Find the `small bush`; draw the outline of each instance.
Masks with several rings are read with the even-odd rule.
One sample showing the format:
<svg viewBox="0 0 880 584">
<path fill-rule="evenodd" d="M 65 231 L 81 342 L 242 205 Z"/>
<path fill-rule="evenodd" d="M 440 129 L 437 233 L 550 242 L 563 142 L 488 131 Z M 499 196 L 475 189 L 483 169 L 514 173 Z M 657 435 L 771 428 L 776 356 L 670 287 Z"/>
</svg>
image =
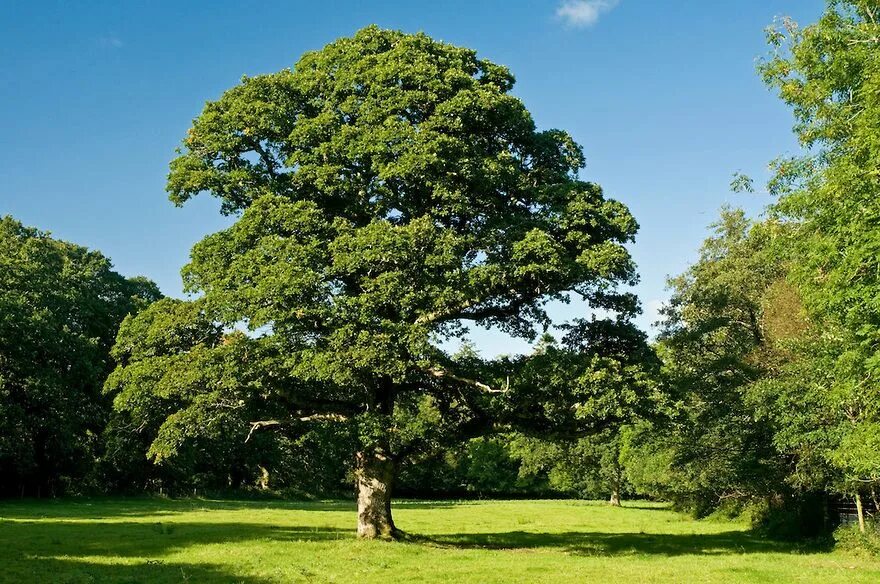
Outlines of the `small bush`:
<svg viewBox="0 0 880 584">
<path fill-rule="evenodd" d="M 842 525 L 833 534 L 836 548 L 855 553 L 876 556 L 880 556 L 880 524 L 876 521 L 868 521 L 866 524 L 866 529 L 864 533 L 860 532 L 858 525 L 854 524 Z"/>
</svg>

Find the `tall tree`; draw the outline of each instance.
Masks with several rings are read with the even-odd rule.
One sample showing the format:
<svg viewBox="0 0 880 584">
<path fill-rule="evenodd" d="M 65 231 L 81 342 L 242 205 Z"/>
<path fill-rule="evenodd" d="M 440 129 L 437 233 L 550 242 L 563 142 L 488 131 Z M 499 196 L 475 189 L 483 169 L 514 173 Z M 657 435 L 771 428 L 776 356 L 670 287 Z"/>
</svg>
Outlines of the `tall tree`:
<svg viewBox="0 0 880 584">
<path fill-rule="evenodd" d="M 102 382 L 112 367 L 109 354 L 119 324 L 127 314 L 136 312 L 160 295 L 156 286 L 144 279 L 128 279 L 111 270 L 110 261 L 99 253 L 49 237 L 47 233 L 25 226 L 10 217 L 0 218 L 0 491 L 36 495 L 59 491 L 86 473 L 97 452 L 99 435 L 109 412 L 109 405 L 101 396 Z"/>
<path fill-rule="evenodd" d="M 181 155 L 172 162 L 167 191 L 178 205 L 204 191 L 219 198 L 224 212 L 238 215 L 235 225 L 196 244 L 183 274 L 188 291 L 201 294 L 206 317 L 225 327 L 243 322 L 253 333 L 253 342 L 269 355 L 260 363 L 259 390 L 277 399 L 285 414 L 254 422 L 253 428 L 300 423 L 300 419 L 344 420 L 357 426 L 360 446 L 357 454 L 358 534 L 364 537 L 393 537 L 396 532 L 391 513 L 391 491 L 398 462 L 416 447 L 452 435 L 466 435 L 491 427 L 490 401 L 515 390 L 521 379 L 498 376 L 488 364 L 456 362 L 439 348 L 439 341 L 464 335 L 464 321 L 495 327 L 512 335 L 533 339 L 537 327 L 548 324 L 545 303 L 577 295 L 598 308 L 632 310 L 633 298 L 615 292 L 615 285 L 637 279 L 627 248 L 638 226 L 624 205 L 604 197 L 599 186 L 576 178 L 585 161 L 580 147 L 562 130 L 539 131 L 521 101 L 510 94 L 515 79 L 506 68 L 477 57 L 474 51 L 434 41 L 427 36 L 370 27 L 303 56 L 293 69 L 246 79 L 206 106 L 188 132 Z M 152 356 L 131 345 L 119 356 L 130 369 Z M 568 390 L 585 405 L 592 397 L 587 388 Z M 585 414 L 583 425 L 596 420 Z"/>
<path fill-rule="evenodd" d="M 770 424 L 756 417 L 748 396 L 750 385 L 768 372 L 768 363 L 764 308 L 766 291 L 785 276 L 783 267 L 773 243 L 786 228 L 773 222 L 752 224 L 741 210 L 724 209 L 713 227 L 714 233 L 702 245 L 699 259 L 686 273 L 670 280 L 672 296 L 664 311 L 665 321 L 659 340 L 665 375 L 675 407 L 671 420 L 647 431 L 642 425 L 634 435 L 634 444 L 642 443 L 642 448 L 633 448 L 628 457 L 641 452 L 645 457 L 666 463 L 658 468 L 660 476 L 637 469 L 637 486 L 653 485 L 653 489 L 701 512 L 710 511 L 723 498 L 765 497 L 777 492 L 784 479 L 785 469 L 776 453 Z"/>
<path fill-rule="evenodd" d="M 794 111 L 797 122 L 794 130 L 806 150 L 803 156 L 779 160 L 771 187 L 780 197 L 772 210 L 795 225 L 797 236 L 790 239 L 798 260 L 792 266 L 792 280 L 797 286 L 810 319 L 817 325 L 810 342 L 800 346 L 798 371 L 786 370 L 783 380 L 801 379 L 796 385 L 806 385 L 812 425 L 788 419 L 786 443 L 792 445 L 792 431 L 811 441 L 821 433 L 834 436 L 835 446 L 825 442 L 823 457 L 840 473 L 835 483 L 845 484 L 858 501 L 860 491 L 880 484 L 880 468 L 877 457 L 869 455 L 880 441 L 880 411 L 876 406 L 880 392 L 880 205 L 880 63 L 880 3 L 876 0 L 830 0 L 826 11 L 817 23 L 801 28 L 788 19 L 768 31 L 774 51 L 761 67 L 765 80 Z M 777 386 L 776 396 L 792 396 L 790 382 Z"/>
</svg>

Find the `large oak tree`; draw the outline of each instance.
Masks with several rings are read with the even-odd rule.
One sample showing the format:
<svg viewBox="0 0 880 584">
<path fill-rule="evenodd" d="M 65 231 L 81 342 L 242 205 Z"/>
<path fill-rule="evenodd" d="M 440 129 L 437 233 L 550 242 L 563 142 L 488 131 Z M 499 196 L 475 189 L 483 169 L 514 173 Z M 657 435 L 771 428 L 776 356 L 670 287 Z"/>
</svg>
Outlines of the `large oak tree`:
<svg viewBox="0 0 880 584">
<path fill-rule="evenodd" d="M 164 302 L 123 327 L 116 350 L 121 364 L 108 386 L 123 409 L 150 392 L 172 410 L 153 448 L 156 457 L 172 452 L 180 437 L 240 412 L 250 417 L 249 435 L 268 427 L 295 429 L 313 421 L 349 423 L 357 429 L 358 534 L 365 537 L 394 537 L 390 493 L 399 461 L 420 449 L 484 431 L 506 421 L 532 422 L 535 428 L 601 429 L 641 399 L 641 386 L 621 382 L 625 376 L 594 356 L 579 360 L 573 351 L 536 361 L 527 358 L 487 362 L 476 357 L 454 359 L 440 348 L 443 341 L 462 337 L 469 322 L 530 339 L 550 322 L 544 308 L 549 301 L 582 298 L 594 308 L 633 315 L 635 300 L 615 287 L 636 281 L 635 267 L 626 248 L 638 226 L 624 205 L 604 197 L 600 186 L 577 178 L 585 162 L 581 149 L 564 130 L 539 131 L 523 103 L 510 93 L 515 81 L 506 68 L 480 58 L 472 51 L 416 35 L 370 27 L 303 56 L 293 69 L 246 79 L 206 106 L 188 132 L 179 156 L 172 161 L 167 190 L 178 205 L 203 192 L 219 198 L 223 212 L 237 216 L 236 224 L 197 243 L 183 274 L 188 290 L 201 296 L 190 309 Z M 229 331 L 244 326 L 252 332 L 245 335 Z"/>
</svg>

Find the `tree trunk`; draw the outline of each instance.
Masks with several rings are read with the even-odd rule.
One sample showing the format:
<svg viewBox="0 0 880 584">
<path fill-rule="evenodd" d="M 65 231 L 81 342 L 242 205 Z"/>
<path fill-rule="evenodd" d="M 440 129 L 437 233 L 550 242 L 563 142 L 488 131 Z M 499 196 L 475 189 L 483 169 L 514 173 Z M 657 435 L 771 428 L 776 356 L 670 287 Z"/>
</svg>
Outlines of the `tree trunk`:
<svg viewBox="0 0 880 584">
<path fill-rule="evenodd" d="M 860 533 L 865 533 L 865 522 L 864 513 L 861 496 L 858 492 L 855 495 L 855 501 L 857 510 Z"/>
<path fill-rule="evenodd" d="M 259 464 L 258 467 L 260 474 L 256 482 L 257 487 L 261 490 L 265 491 L 269 490 L 270 474 L 267 468 Z"/>
<path fill-rule="evenodd" d="M 623 469 L 620 460 L 619 448 L 615 441 L 615 446 L 613 464 L 612 491 L 609 503 L 612 506 L 617 507 L 621 507 L 620 493 L 623 480 Z"/>
<path fill-rule="evenodd" d="M 621 506 L 620 497 L 619 487 L 616 485 L 614 485 L 611 496 L 609 502 L 611 506 L 619 507 Z"/>
<path fill-rule="evenodd" d="M 395 471 L 395 464 L 384 452 L 376 450 L 368 452 L 358 452 L 356 463 L 356 482 L 358 493 L 358 520 L 357 531 L 358 537 L 372 539 L 378 538 L 385 539 L 392 539 L 400 535 L 393 522 L 391 507 L 391 492 Z"/>
</svg>

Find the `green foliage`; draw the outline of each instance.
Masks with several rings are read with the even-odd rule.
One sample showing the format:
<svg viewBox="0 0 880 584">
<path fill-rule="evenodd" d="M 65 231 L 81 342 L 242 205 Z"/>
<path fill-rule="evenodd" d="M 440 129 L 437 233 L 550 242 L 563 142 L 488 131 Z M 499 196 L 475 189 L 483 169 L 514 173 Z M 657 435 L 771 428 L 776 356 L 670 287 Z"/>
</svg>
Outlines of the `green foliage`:
<svg viewBox="0 0 880 584">
<path fill-rule="evenodd" d="M 564 426 L 591 431 L 627 417 L 644 402 L 648 378 L 635 363 L 577 349 L 554 350 L 536 359 L 485 361 L 475 354 L 456 359 L 441 351 L 440 341 L 463 337 L 468 321 L 530 339 L 549 324 L 545 303 L 578 295 L 598 309 L 621 313 L 621 320 L 595 337 L 608 344 L 636 309 L 633 296 L 616 293 L 616 286 L 637 280 L 627 247 L 638 227 L 624 205 L 604 197 L 600 187 L 576 177 L 585 162 L 580 148 L 563 130 L 538 131 L 526 107 L 510 93 L 514 80 L 508 69 L 477 57 L 475 52 L 415 35 L 369 27 L 302 57 L 293 69 L 246 79 L 206 106 L 189 131 L 168 178 L 168 193 L 177 205 L 204 191 L 221 199 L 223 212 L 238 215 L 233 226 L 196 244 L 183 276 L 188 291 L 200 295 L 198 301 L 160 303 L 122 327 L 116 351 L 120 366 L 106 383 L 120 416 L 149 436 L 148 456 L 165 465 L 201 439 L 230 444 L 269 426 L 293 437 L 303 432 L 304 420 L 344 420 L 359 449 L 399 465 L 416 453 L 433 451 L 507 424 L 531 422 L 525 411 L 540 401 L 539 427 Z M 475 485 L 503 472 L 491 462 L 469 465 Z M 475 462 L 493 445 L 489 441 L 469 454 Z M 229 333 L 235 327 L 248 328 L 248 334 Z"/>
<path fill-rule="evenodd" d="M 549 489 L 583 499 L 609 499 L 614 493 L 619 497 L 632 494 L 633 489 L 626 479 L 626 472 L 621 454 L 623 439 L 618 429 L 611 431 L 607 430 L 576 441 L 548 441 L 536 439 L 521 438 L 513 443 L 513 451 L 521 460 L 520 475 L 537 476 L 546 475 Z"/>
<path fill-rule="evenodd" d="M 128 279 L 112 271 L 110 261 L 98 252 L 51 238 L 48 234 L 22 225 L 10 217 L 0 218 L 0 492 L 23 494 L 62 492 L 89 471 L 100 446 L 98 436 L 106 422 L 108 407 L 99 390 L 111 366 L 109 352 L 119 323 L 128 314 L 136 312 L 160 295 L 155 285 L 141 278 Z"/>
<path fill-rule="evenodd" d="M 109 479 L 119 488 L 210 489 L 257 487 L 318 493 L 337 492 L 345 476 L 346 462 L 339 452 L 352 438 L 322 423 L 292 424 L 289 432 L 275 440 L 254 430 L 250 421 L 288 417 L 293 406 L 284 401 L 285 381 L 276 365 L 276 395 L 269 399 L 263 375 L 265 370 L 280 359 L 262 339 L 223 329 L 205 315 L 204 302 L 163 299 L 122 323 L 112 355 L 120 365 L 107 379 L 104 390 L 113 397 L 115 412 L 105 433 L 109 451 L 104 461 Z M 161 466 L 155 470 L 143 464 L 147 457 Z"/>
<path fill-rule="evenodd" d="M 878 526 L 876 521 L 869 521 L 864 533 L 859 530 L 858 525 L 854 524 L 842 525 L 834 532 L 835 547 L 840 550 L 849 552 L 858 555 L 874 558 L 880 556 L 880 526 Z"/>
<path fill-rule="evenodd" d="M 818 542 L 828 541 L 830 533 L 837 522 L 837 517 L 832 517 L 829 508 L 829 495 L 823 492 L 801 490 L 781 496 L 773 496 L 760 499 L 753 499 L 745 504 L 744 514 L 748 515 L 757 532 L 779 540 L 795 540 L 812 539 Z"/>
<path fill-rule="evenodd" d="M 765 497 L 777 492 L 783 480 L 786 466 L 775 450 L 771 425 L 757 416 L 747 398 L 750 385 L 766 373 L 772 362 L 765 323 L 767 293 L 785 274 L 775 241 L 785 232 L 784 226 L 771 222 L 754 225 L 746 219 L 742 211 L 725 209 L 714 226 L 715 234 L 704 242 L 699 259 L 685 274 L 670 281 L 673 295 L 664 311 L 666 319 L 660 342 L 664 367 L 663 376 L 669 386 L 672 401 L 669 421 L 636 427 L 625 454 L 634 484 L 650 493 L 671 498 L 681 505 L 694 508 L 699 514 L 710 512 L 721 500 L 732 497 Z"/>
<path fill-rule="evenodd" d="M 876 406 L 880 355 L 880 235 L 876 220 L 880 212 L 880 104 L 880 6 L 875 0 L 832 1 L 819 22 L 801 29 L 789 21 L 770 33 L 775 52 L 760 67 L 765 79 L 793 109 L 797 122 L 795 132 L 809 153 L 803 158 L 778 162 L 772 186 L 780 196 L 772 211 L 798 226 L 789 242 L 797 260 L 791 264 L 791 277 L 816 328 L 791 348 L 795 360 L 762 387 L 768 401 L 782 407 L 797 401 L 798 411 L 765 412 L 779 424 L 779 447 L 798 456 L 801 480 L 823 481 L 836 490 L 852 493 L 880 482 L 880 462 L 875 453 L 880 437 L 880 420 Z"/>
</svg>

